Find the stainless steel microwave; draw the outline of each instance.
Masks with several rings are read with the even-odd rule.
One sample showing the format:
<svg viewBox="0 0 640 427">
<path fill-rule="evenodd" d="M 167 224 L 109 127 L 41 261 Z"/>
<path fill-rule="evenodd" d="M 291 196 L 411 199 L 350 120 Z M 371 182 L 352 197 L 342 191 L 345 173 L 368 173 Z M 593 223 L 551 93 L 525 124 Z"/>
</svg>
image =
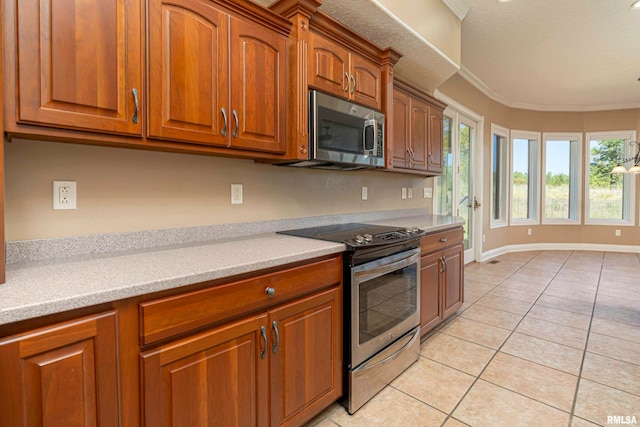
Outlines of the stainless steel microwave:
<svg viewBox="0 0 640 427">
<path fill-rule="evenodd" d="M 309 94 L 309 160 L 290 164 L 292 166 L 347 170 L 384 167 L 385 163 L 385 148 L 384 137 L 385 115 L 370 108 L 353 103 L 313 90 Z"/>
</svg>

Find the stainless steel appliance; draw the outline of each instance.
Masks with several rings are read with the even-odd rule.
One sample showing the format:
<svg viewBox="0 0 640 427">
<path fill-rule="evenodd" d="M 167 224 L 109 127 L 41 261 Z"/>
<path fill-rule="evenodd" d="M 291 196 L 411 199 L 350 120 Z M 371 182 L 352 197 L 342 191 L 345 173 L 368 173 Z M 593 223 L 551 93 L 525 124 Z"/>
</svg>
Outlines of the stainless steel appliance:
<svg viewBox="0 0 640 427">
<path fill-rule="evenodd" d="M 380 112 L 313 90 L 309 94 L 309 160 L 285 164 L 290 166 L 348 170 L 383 167 L 385 163 L 385 149 L 384 136 L 385 116 Z"/>
<path fill-rule="evenodd" d="M 344 338 L 345 394 L 343 402 L 349 413 L 353 413 L 409 366 L 419 358 L 420 286 L 420 254 L 419 243 L 424 231 L 414 227 L 403 228 L 351 223 L 338 225 L 285 231 L 280 233 L 325 240 L 343 242 L 348 246 L 344 258 L 345 267 L 344 288 Z"/>
</svg>

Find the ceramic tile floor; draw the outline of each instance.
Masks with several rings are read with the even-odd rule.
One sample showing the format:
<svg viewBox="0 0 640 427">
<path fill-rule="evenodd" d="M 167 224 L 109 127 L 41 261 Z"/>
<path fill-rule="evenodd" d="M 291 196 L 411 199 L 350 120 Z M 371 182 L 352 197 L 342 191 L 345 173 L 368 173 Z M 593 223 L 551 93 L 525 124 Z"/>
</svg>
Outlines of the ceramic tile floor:
<svg viewBox="0 0 640 427">
<path fill-rule="evenodd" d="M 306 427 L 364 426 L 509 426 L 596 426 L 640 424 L 640 257 L 636 254 L 583 251 L 542 251 L 507 254 L 494 259 L 497 263 L 470 264 L 465 267 L 465 303 L 455 316 L 435 329 L 422 343 L 420 359 L 351 417 L 339 404 L 334 404 L 308 423 Z"/>
</svg>

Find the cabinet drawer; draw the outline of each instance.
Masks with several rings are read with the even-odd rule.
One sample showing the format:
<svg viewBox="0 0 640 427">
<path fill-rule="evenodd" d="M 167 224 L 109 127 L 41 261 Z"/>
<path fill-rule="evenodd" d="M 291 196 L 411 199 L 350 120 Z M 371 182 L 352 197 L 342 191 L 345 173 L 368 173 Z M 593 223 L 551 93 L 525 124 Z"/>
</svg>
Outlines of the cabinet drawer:
<svg viewBox="0 0 640 427">
<path fill-rule="evenodd" d="M 141 344 L 145 345 L 210 324 L 216 323 L 235 316 L 262 308 L 330 286 L 340 284 L 342 277 L 342 261 L 340 257 L 313 263 L 218 286 L 152 301 L 140 304 Z M 273 288 L 274 292 L 273 296 L 267 295 L 266 288 Z"/>
<path fill-rule="evenodd" d="M 421 253 L 424 255 L 453 245 L 462 243 L 463 237 L 463 228 L 459 228 L 438 232 L 424 236 L 421 240 Z"/>
</svg>

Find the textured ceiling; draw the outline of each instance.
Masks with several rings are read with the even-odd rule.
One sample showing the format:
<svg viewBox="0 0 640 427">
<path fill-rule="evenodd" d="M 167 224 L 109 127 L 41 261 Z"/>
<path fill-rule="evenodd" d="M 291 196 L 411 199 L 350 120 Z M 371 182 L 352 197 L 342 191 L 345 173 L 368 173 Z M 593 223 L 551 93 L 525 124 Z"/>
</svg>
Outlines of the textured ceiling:
<svg viewBox="0 0 640 427">
<path fill-rule="evenodd" d="M 504 3 L 497 0 L 457 0 L 467 4 L 469 10 L 462 23 L 460 74 L 492 98 L 510 107 L 554 111 L 584 111 L 640 107 L 640 10 L 630 10 L 631 0 L 512 0 Z M 391 46 L 405 55 L 396 67 L 397 74 L 431 92 L 457 71 L 459 66 L 444 55 L 427 40 L 392 14 L 378 0 L 323 0 L 322 10 L 370 39 L 381 47 Z M 263 4 L 270 4 L 271 0 L 255 0 Z"/>
<path fill-rule="evenodd" d="M 462 25 L 462 75 L 475 83 L 496 100 L 513 107 L 544 110 L 581 111 L 640 107 L 640 10 L 630 10 L 631 0 L 514 0 L 504 3 L 493 0 L 465 0 L 470 9 Z"/>
</svg>

